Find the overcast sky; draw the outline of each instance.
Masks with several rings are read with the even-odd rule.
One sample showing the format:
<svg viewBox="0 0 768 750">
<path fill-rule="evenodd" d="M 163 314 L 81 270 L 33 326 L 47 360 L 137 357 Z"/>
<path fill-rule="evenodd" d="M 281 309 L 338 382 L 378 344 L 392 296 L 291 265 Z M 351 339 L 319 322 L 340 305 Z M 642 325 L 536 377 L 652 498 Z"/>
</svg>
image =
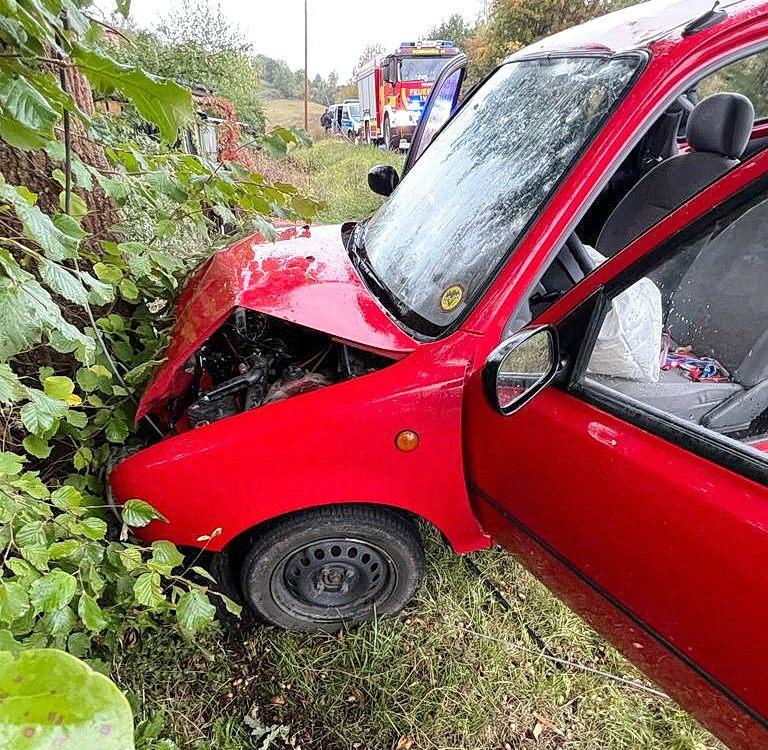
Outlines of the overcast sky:
<svg viewBox="0 0 768 750">
<path fill-rule="evenodd" d="M 402 41 L 415 41 L 427 33 L 430 28 L 454 13 L 459 13 L 472 23 L 483 8 L 485 0 L 415 0 L 399 3 L 376 2 L 368 3 L 357 0 L 308 0 L 309 14 L 309 73 L 312 78 L 317 72 L 324 76 L 336 69 L 342 82 L 346 81 L 366 44 L 382 43 L 387 50 L 396 48 Z M 252 44 L 254 52 L 286 61 L 293 70 L 304 68 L 303 9 L 305 0 L 221 0 L 222 12 Z M 140 27 L 151 28 L 160 16 L 166 16 L 178 6 L 173 0 L 131 0 L 131 17 Z"/>
</svg>

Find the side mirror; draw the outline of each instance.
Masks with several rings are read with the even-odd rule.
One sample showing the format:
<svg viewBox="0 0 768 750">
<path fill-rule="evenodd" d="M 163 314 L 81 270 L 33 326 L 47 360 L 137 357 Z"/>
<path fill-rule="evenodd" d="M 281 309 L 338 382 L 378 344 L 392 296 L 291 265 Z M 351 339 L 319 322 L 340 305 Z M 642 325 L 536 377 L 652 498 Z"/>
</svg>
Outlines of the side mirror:
<svg viewBox="0 0 768 750">
<path fill-rule="evenodd" d="M 371 190 L 375 193 L 384 196 L 389 196 L 399 184 L 400 178 L 395 168 L 389 165 L 379 165 L 372 168 L 368 174 L 368 184 Z"/>
<path fill-rule="evenodd" d="M 503 415 L 511 414 L 523 406 L 549 383 L 558 371 L 559 349 L 556 330 L 548 325 L 521 331 L 505 341 L 493 351 L 488 360 L 484 372 L 486 389 L 492 404 Z"/>
</svg>

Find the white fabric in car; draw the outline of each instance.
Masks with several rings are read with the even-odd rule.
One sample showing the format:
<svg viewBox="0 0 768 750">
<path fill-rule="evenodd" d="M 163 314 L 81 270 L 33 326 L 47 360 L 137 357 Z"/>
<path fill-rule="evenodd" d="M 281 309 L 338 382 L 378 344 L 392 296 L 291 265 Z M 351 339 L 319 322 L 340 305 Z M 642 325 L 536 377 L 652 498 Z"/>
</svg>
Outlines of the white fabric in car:
<svg viewBox="0 0 768 750">
<path fill-rule="evenodd" d="M 611 300 L 611 307 L 604 320 L 592 352 L 587 369 L 589 373 L 641 382 L 658 383 L 660 372 L 660 355 L 663 317 L 661 295 L 655 283 L 647 278 L 643 278 Z M 606 259 L 592 247 L 585 246 L 588 254 L 598 264 Z"/>
</svg>

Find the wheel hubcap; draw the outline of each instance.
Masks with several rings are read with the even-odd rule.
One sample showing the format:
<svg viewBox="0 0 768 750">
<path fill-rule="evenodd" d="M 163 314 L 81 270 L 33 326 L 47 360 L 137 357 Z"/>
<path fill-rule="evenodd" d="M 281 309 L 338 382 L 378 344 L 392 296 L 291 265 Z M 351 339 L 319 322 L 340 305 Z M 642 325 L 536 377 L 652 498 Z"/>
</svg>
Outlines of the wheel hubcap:
<svg viewBox="0 0 768 750">
<path fill-rule="evenodd" d="M 282 581 L 293 602 L 293 606 L 323 610 L 332 609 L 335 617 L 346 608 L 359 605 L 363 601 L 372 600 L 390 586 L 392 576 L 387 556 L 378 548 L 362 541 L 339 538 L 332 538 L 307 545 L 288 555 L 282 567 Z"/>
</svg>

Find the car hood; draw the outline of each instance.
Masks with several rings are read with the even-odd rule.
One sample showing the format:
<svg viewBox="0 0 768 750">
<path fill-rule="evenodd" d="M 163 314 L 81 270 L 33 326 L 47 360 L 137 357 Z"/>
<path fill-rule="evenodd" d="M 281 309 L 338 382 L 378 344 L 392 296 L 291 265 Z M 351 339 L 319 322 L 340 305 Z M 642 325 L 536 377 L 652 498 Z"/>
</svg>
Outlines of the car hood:
<svg viewBox="0 0 768 750">
<path fill-rule="evenodd" d="M 417 342 L 400 329 L 387 314 L 365 285 L 352 264 L 343 245 L 339 225 L 285 229 L 275 242 L 269 242 L 256 233 L 215 254 L 189 279 L 179 302 L 176 321 L 164 362 L 155 373 L 144 393 L 137 412 L 137 419 L 162 408 L 167 399 L 181 394 L 189 381 L 183 366 L 194 353 L 229 316 L 236 307 L 243 307 L 329 334 L 334 338 L 374 352 L 400 358 L 417 347 Z"/>
</svg>

